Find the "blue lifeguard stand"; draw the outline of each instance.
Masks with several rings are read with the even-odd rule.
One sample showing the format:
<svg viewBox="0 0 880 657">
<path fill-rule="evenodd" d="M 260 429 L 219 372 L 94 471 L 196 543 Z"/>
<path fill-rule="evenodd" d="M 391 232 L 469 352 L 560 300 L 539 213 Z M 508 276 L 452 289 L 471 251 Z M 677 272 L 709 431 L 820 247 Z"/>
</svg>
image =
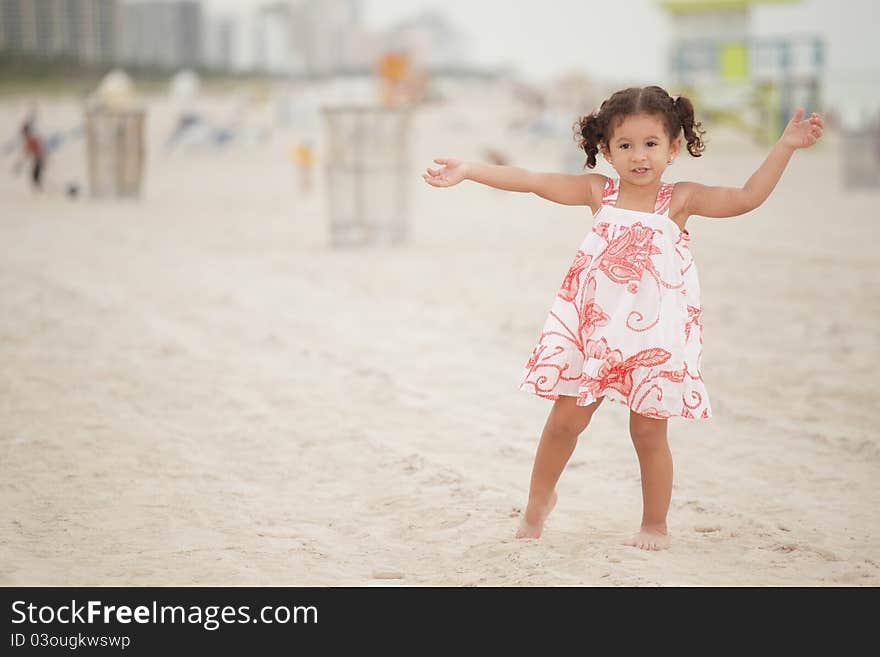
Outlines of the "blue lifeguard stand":
<svg viewBox="0 0 880 657">
<path fill-rule="evenodd" d="M 731 123 L 750 133 L 761 143 L 769 143 L 778 138 L 796 108 L 802 106 L 811 111 L 821 111 L 821 77 L 825 62 L 824 42 L 817 36 L 800 36 L 758 37 L 750 33 L 751 13 L 754 6 L 761 4 L 792 4 L 801 0 L 663 0 L 658 3 L 671 17 L 671 43 L 669 61 L 673 82 L 678 90 L 694 97 L 707 121 Z"/>
</svg>

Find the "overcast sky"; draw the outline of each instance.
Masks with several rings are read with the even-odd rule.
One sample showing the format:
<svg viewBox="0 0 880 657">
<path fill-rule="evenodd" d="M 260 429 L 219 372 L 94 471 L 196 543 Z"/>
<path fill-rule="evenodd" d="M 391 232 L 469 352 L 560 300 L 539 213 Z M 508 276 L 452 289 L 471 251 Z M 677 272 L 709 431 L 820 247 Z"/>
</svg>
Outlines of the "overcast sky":
<svg viewBox="0 0 880 657">
<path fill-rule="evenodd" d="M 667 43 L 667 16 L 651 0 L 362 0 L 364 19 L 368 27 L 379 29 L 429 8 L 444 13 L 471 39 L 471 55 L 476 63 L 487 65 L 510 64 L 527 77 L 537 78 L 577 69 L 595 77 L 643 81 L 660 79 L 665 69 L 665 50 Z M 805 0 L 799 3 L 761 6 L 754 10 L 754 27 L 757 34 L 819 34 L 825 38 L 828 50 L 827 69 L 834 74 L 878 77 L 879 68 L 876 41 L 876 27 L 880 21 L 880 0 Z M 206 8 L 224 10 L 265 4 L 268 0 L 201 0 Z"/>
</svg>

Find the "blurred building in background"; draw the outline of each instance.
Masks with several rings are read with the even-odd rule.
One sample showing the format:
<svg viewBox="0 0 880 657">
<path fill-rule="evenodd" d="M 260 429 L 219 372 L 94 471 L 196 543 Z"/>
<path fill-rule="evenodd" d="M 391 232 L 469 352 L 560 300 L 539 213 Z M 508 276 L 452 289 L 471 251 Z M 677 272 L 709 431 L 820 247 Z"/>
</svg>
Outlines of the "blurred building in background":
<svg viewBox="0 0 880 657">
<path fill-rule="evenodd" d="M 277 2 L 258 7 L 255 17 L 254 66 L 255 70 L 278 75 L 291 74 L 302 67 L 302 61 L 293 50 L 291 9 L 289 3 L 283 2 Z"/>
<path fill-rule="evenodd" d="M 434 71 L 462 69 L 467 66 L 467 44 L 463 33 L 441 12 L 433 11 L 402 19 L 384 31 L 370 31 L 363 25 L 363 0 L 280 0 L 226 5 L 225 11 L 217 11 L 199 0 L 0 0 L 0 54 L 15 54 L 37 59 L 69 60 L 87 66 L 105 65 L 168 71 L 184 68 L 314 78 L 338 75 L 370 75 L 387 53 L 403 54 L 414 69 Z"/>
<path fill-rule="evenodd" d="M 115 63 L 119 54 L 118 48 L 122 24 L 119 0 L 0 0 L 0 51 L 4 51 L 49 58 L 69 58 L 84 64 Z"/>
<path fill-rule="evenodd" d="M 122 6 L 122 36 L 118 63 L 148 68 L 171 69 L 182 67 L 198 67 L 204 64 L 202 47 L 203 39 L 203 18 L 201 4 L 196 0 L 145 0 L 126 3 Z"/>
<path fill-rule="evenodd" d="M 384 49 L 406 52 L 417 67 L 436 71 L 460 69 L 466 65 L 468 45 L 464 34 L 452 24 L 446 15 L 436 11 L 426 11 L 413 17 L 404 19 L 391 26 L 383 36 L 382 40 Z"/>
<path fill-rule="evenodd" d="M 360 0 L 277 0 L 229 9 L 224 13 L 208 13 L 204 16 L 205 42 L 203 62 L 206 67 L 231 72 L 261 73 L 280 76 L 321 77 L 359 69 L 367 70 L 376 49 L 372 47 L 372 40 L 360 26 Z"/>
<path fill-rule="evenodd" d="M 236 55 L 239 37 L 237 29 L 238 24 L 231 16 L 206 14 L 204 18 L 203 65 L 209 68 L 224 71 L 236 71 Z"/>
<path fill-rule="evenodd" d="M 359 59 L 357 55 L 360 26 L 360 0 L 293 0 L 289 3 L 291 14 L 291 38 L 293 47 L 301 63 L 301 73 L 310 76 L 324 76 L 354 68 Z"/>
<path fill-rule="evenodd" d="M 825 43 L 816 35 L 790 34 L 783 29 L 778 35 L 757 37 L 752 31 L 752 12 L 757 6 L 771 4 L 796 5 L 800 0 L 663 0 L 658 4 L 673 18 L 668 25 L 671 35 L 670 68 L 676 88 L 694 98 L 709 120 L 727 122 L 751 134 L 761 142 L 772 143 L 781 133 L 796 107 L 803 106 L 823 111 L 820 94 L 825 62 Z"/>
</svg>

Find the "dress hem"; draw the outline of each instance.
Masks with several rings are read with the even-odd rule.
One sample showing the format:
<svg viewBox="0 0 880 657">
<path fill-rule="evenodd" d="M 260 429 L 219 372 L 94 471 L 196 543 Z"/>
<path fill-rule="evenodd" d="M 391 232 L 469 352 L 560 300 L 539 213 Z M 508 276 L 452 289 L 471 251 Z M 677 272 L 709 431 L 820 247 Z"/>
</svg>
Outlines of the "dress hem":
<svg viewBox="0 0 880 657">
<path fill-rule="evenodd" d="M 544 399 L 555 401 L 561 396 L 572 397 L 576 400 L 576 405 L 584 407 L 602 398 L 606 398 L 610 401 L 626 406 L 633 412 L 643 416 L 658 419 L 667 419 L 673 417 L 678 417 L 689 420 L 709 419 L 713 417 L 710 408 L 705 408 L 702 413 L 698 415 L 691 413 L 671 412 L 664 409 L 649 409 L 650 413 L 639 411 L 632 407 L 627 399 L 622 396 L 614 394 L 613 388 L 599 397 L 594 397 L 590 395 L 574 395 L 562 393 L 543 393 L 531 389 L 525 384 L 520 384 L 519 390 Z M 583 399 L 587 399 L 586 403 L 580 403 Z"/>
</svg>

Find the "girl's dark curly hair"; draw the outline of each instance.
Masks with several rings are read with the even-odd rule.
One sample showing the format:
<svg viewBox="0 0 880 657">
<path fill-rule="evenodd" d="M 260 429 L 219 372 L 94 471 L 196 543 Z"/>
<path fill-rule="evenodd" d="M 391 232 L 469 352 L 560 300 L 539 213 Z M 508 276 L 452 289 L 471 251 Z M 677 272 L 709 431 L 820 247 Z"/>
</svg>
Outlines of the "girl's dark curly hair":
<svg viewBox="0 0 880 657">
<path fill-rule="evenodd" d="M 602 145 L 608 145 L 614 129 L 620 125 L 626 117 L 638 114 L 658 115 L 663 119 L 670 141 L 676 139 L 683 130 L 689 154 L 699 158 L 705 148 L 702 138 L 705 133 L 700 122 L 695 122 L 694 109 L 690 100 L 682 95 L 674 99 L 660 86 L 649 86 L 644 88 L 633 87 L 618 91 L 602 103 L 599 110 L 583 117 L 574 125 L 575 140 L 587 155 L 586 167 L 592 168 L 596 166 L 597 161 L 596 157 Z"/>
</svg>

